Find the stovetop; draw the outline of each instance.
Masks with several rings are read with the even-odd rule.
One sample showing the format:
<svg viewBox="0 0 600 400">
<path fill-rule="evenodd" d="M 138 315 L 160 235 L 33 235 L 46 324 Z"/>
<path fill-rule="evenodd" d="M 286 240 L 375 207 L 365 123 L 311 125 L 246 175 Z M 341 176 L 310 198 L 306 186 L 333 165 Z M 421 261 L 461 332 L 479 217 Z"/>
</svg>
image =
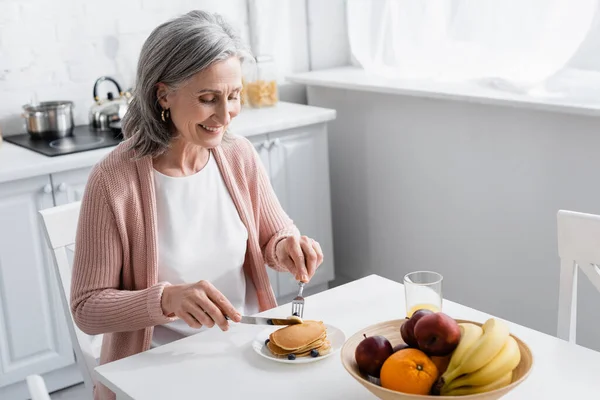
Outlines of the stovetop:
<svg viewBox="0 0 600 400">
<path fill-rule="evenodd" d="M 122 138 L 120 136 L 116 137 L 114 133 L 109 131 L 105 132 L 95 132 L 90 130 L 88 125 L 82 125 L 74 127 L 72 136 L 54 140 L 34 139 L 27 133 L 3 137 L 5 141 L 9 142 L 50 157 L 76 153 L 96 149 L 114 146 L 121 142 Z"/>
</svg>

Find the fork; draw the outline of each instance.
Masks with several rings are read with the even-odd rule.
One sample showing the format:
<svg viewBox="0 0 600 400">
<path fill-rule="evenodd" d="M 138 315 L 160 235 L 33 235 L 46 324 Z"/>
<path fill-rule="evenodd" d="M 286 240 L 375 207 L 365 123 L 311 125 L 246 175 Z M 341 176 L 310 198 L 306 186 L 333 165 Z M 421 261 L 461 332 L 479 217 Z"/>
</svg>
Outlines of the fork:
<svg viewBox="0 0 600 400">
<path fill-rule="evenodd" d="M 305 301 L 303 296 L 302 295 L 304 286 L 304 282 L 298 282 L 299 288 L 297 296 L 293 299 L 292 304 L 292 315 L 297 316 L 301 318 L 303 318 L 303 313 Z"/>
</svg>

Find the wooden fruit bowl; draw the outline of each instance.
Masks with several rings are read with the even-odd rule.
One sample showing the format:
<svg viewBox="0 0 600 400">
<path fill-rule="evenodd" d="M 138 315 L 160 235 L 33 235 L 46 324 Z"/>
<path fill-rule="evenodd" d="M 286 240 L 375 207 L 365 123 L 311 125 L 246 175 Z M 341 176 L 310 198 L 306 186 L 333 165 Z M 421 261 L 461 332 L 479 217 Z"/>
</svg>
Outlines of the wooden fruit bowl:
<svg viewBox="0 0 600 400">
<path fill-rule="evenodd" d="M 407 319 L 399 319 L 379 323 L 365 328 L 356 333 L 346 341 L 341 350 L 341 359 L 345 368 L 351 376 L 359 382 L 380 399 L 387 400 L 432 400 L 466 398 L 470 400 L 494 400 L 499 399 L 508 393 L 520 384 L 529 376 L 533 363 L 533 356 L 528 346 L 518 338 L 511 334 L 518 343 L 521 353 L 521 359 L 519 364 L 513 372 L 513 378 L 511 384 L 502 388 L 483 393 L 475 394 L 464 396 L 448 396 L 418 395 L 399 392 L 384 388 L 368 380 L 359 370 L 355 360 L 355 350 L 359 343 L 364 339 L 363 334 L 368 336 L 381 335 L 387 338 L 393 346 L 404 343 L 400 331 L 400 327 Z M 468 322 L 481 326 L 482 323 L 466 320 L 456 319 L 457 323 Z"/>
</svg>

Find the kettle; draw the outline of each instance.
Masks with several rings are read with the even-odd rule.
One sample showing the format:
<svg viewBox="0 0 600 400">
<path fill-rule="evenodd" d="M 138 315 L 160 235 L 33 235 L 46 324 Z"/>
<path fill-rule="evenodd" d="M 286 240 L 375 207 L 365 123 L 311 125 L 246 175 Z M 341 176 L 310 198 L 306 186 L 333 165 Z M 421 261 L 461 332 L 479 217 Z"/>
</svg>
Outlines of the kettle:
<svg viewBox="0 0 600 400">
<path fill-rule="evenodd" d="M 89 114 L 89 120 L 91 131 L 111 131 L 110 124 L 121 121 L 126 112 L 133 95 L 128 91 L 123 92 L 117 81 L 110 77 L 106 76 L 102 76 L 96 80 L 93 90 L 93 94 L 95 103 L 91 108 Z M 110 81 L 115 85 L 120 96 L 116 99 L 112 92 L 107 92 L 107 99 L 100 99 L 98 95 L 98 86 L 105 81 Z"/>
</svg>

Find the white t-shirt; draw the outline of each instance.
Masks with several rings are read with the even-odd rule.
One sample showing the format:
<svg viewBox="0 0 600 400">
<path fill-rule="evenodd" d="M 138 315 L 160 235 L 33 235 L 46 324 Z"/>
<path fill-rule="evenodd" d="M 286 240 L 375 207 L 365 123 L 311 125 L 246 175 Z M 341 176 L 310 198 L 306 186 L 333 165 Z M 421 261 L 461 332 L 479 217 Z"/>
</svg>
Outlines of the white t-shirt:
<svg viewBox="0 0 600 400">
<path fill-rule="evenodd" d="M 158 281 L 167 281 L 172 284 L 193 283 L 203 280 L 211 282 L 232 304 L 243 315 L 250 315 L 259 312 L 258 300 L 255 288 L 249 277 L 245 275 L 243 268 L 246 250 L 248 234 L 222 177 L 213 155 L 209 152 L 209 159 L 205 167 L 194 175 L 183 177 L 170 177 L 154 170 L 154 177 L 157 213 L 158 259 Z M 180 319 L 154 328 L 153 345 L 160 345 L 173 340 L 196 333 L 205 328 L 196 329 L 189 327 L 184 320 Z"/>
</svg>

